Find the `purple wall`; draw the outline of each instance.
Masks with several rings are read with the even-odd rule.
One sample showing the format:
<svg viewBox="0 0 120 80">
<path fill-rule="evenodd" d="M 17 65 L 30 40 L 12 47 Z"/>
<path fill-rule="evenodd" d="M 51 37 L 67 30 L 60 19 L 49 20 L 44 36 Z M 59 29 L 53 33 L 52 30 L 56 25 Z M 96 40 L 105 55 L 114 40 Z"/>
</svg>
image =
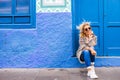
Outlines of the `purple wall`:
<svg viewBox="0 0 120 80">
<path fill-rule="evenodd" d="M 37 14 L 36 15 L 36 29 L 30 30 L 31 29 L 15 30 L 16 29 L 10 30 L 1 30 L 0 33 L 0 43 L 1 41 L 0 50 L 0 67 L 39 67 L 64 67 L 64 64 L 71 58 L 72 54 L 72 24 L 71 13 L 39 13 Z"/>
</svg>

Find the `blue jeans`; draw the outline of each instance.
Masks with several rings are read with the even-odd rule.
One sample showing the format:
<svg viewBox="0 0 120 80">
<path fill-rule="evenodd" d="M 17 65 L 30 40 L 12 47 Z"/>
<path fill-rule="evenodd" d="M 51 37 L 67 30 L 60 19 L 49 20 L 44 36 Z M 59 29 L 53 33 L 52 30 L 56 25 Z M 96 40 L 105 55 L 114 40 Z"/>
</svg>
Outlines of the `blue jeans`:
<svg viewBox="0 0 120 80">
<path fill-rule="evenodd" d="M 93 56 L 89 50 L 85 50 L 82 52 L 83 58 L 87 67 L 91 66 L 91 62 L 95 62 L 95 56 L 94 54 Z"/>
</svg>

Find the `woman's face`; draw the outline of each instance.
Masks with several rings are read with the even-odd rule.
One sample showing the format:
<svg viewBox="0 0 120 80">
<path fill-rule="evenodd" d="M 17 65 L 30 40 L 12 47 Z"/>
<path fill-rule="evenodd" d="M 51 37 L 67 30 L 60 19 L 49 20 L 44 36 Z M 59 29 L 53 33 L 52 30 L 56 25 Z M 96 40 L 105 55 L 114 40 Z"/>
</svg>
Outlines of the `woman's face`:
<svg viewBox="0 0 120 80">
<path fill-rule="evenodd" d="M 88 25 L 86 25 L 83 29 L 86 36 L 90 35 L 91 33 L 91 27 Z"/>
</svg>

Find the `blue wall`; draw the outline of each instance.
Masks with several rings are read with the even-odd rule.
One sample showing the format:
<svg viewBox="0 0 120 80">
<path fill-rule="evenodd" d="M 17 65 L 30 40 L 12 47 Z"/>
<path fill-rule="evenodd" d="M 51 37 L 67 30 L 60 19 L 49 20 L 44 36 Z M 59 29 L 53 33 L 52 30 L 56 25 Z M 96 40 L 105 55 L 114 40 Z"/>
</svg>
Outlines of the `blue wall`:
<svg viewBox="0 0 120 80">
<path fill-rule="evenodd" d="M 1 41 L 0 50 L 0 67 L 61 67 L 63 66 L 64 68 L 64 65 L 69 58 L 71 58 L 72 54 L 72 29 L 71 13 L 40 13 L 36 14 L 36 25 L 37 23 L 36 29 L 30 30 L 28 29 L 24 30 L 18 30 L 12 29 L 14 30 L 1 30 L 0 33 L 0 43 Z"/>
<path fill-rule="evenodd" d="M 36 25 L 37 23 L 36 29 L 25 29 L 17 30 L 19 29 L 4 30 L 0 30 L 0 68 L 67 68 L 82 67 L 86 66 L 84 64 L 80 64 L 76 58 L 70 57 L 73 55 L 72 43 L 72 18 L 71 13 L 37 13 L 36 16 Z M 118 64 L 120 60 L 120 58 L 97 58 L 96 62 L 96 66 L 120 66 L 120 64 Z"/>
</svg>

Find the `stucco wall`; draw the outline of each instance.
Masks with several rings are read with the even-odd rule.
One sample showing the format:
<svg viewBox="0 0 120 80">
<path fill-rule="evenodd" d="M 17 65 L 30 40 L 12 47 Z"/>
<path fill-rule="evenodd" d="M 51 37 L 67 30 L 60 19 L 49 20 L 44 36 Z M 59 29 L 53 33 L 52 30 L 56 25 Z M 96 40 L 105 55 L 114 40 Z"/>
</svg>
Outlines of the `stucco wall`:
<svg viewBox="0 0 120 80">
<path fill-rule="evenodd" d="M 70 4 L 68 1 L 70 0 L 67 0 L 68 8 L 59 8 L 60 9 L 55 8 L 50 11 L 51 12 L 46 12 L 46 10 L 41 11 L 42 9 L 39 4 L 41 4 L 39 1 L 41 0 L 37 0 L 37 10 L 38 8 L 36 15 L 36 28 L 34 29 L 10 29 L 12 30 L 5 29 L 7 30 L 1 29 L 0 32 L 0 68 L 71 68 L 82 67 L 86 66 L 84 64 L 80 64 L 76 58 L 70 57 L 74 54 L 72 53 L 73 51 L 72 44 L 74 44 L 72 40 L 72 15 L 70 11 Z M 120 66 L 119 62 L 120 60 L 120 58 L 113 57 L 111 58 L 106 57 L 99 58 L 97 57 L 95 65 L 99 67 L 100 66 Z M 60 11 L 64 10 L 63 11 L 63 12 Z"/>
<path fill-rule="evenodd" d="M 0 66 L 1 68 L 12 67 L 20 67 L 24 68 L 25 67 L 29 68 L 50 67 L 64 67 L 64 66 L 69 59 L 71 59 L 72 53 L 72 25 L 71 8 L 70 10 L 71 6 L 70 3 L 72 2 L 69 0 L 60 0 L 64 2 L 65 6 L 55 6 L 53 5 L 49 7 L 42 6 L 43 4 L 42 5 L 43 0 L 36 0 L 36 28 L 34 29 L 15 29 L 7 30 L 9 29 L 3 30 L 5 29 L 0 30 L 0 43 L 1 41 L 0 50 Z M 53 3 L 58 1 L 54 0 Z"/>
<path fill-rule="evenodd" d="M 0 49 L 0 58 L 1 62 L 0 63 L 0 67 L 64 67 L 64 66 L 69 59 L 71 58 L 72 54 L 72 24 L 71 13 L 37 13 L 36 16 L 36 29 L 30 30 L 31 29 L 21 30 L 1 30 L 0 33 L 0 40 L 1 44 Z"/>
</svg>

